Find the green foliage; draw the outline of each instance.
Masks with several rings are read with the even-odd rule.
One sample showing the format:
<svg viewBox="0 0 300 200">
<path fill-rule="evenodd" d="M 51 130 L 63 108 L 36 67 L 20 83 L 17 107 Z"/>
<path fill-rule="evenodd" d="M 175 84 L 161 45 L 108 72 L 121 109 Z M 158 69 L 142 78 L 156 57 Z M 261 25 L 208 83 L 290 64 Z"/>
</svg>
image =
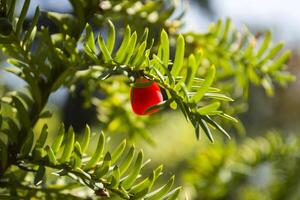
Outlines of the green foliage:
<svg viewBox="0 0 300 200">
<path fill-rule="evenodd" d="M 30 134 L 29 138 L 23 145 L 23 152 L 21 149 L 21 155 L 16 158 L 15 165 L 23 170 L 33 172 L 26 180 L 19 180 L 19 183 L 8 181 L 0 182 L 6 187 L 14 186 L 20 189 L 20 198 L 29 195 L 26 191 L 32 188 L 36 190 L 36 194 L 29 194 L 39 197 L 41 192 L 46 192 L 45 186 L 51 188 L 51 184 L 46 182 L 44 178 L 46 171 L 53 169 L 52 173 L 60 177 L 66 176 L 74 180 L 72 182 L 73 187 L 88 187 L 93 190 L 98 194 L 101 191 L 106 191 L 106 196 L 117 195 L 122 198 L 127 199 L 146 198 L 144 199 L 165 198 L 176 192 L 181 188 L 172 189 L 174 177 L 170 178 L 171 181 L 160 187 L 162 188 L 151 190 L 158 178 L 162 173 L 162 165 L 154 170 L 147 178 L 140 175 L 142 169 L 148 162 L 143 161 L 144 156 L 142 150 L 135 155 L 136 149 L 133 145 L 126 151 L 126 139 L 113 151 L 103 150 L 107 149 L 104 134 L 100 133 L 98 143 L 96 148 L 90 157 L 84 152 L 86 145 L 89 145 L 89 140 L 91 133 L 88 125 L 83 137 L 80 141 L 74 138 L 75 134 L 71 126 L 65 134 L 63 124 L 58 134 L 52 144 L 46 141 L 47 135 L 47 126 L 45 125 L 38 139 L 34 144 L 33 134 Z M 53 190 L 52 192 L 54 196 L 64 192 L 65 189 Z M 3 180 L 9 179 L 9 175 L 4 174 Z M 9 191 L 5 191 L 5 195 L 9 195 Z M 31 181 L 30 177 L 34 178 Z M 38 186 L 43 185 L 43 187 Z"/>
<path fill-rule="evenodd" d="M 126 0 L 124 1 L 107 1 L 100 3 L 101 15 L 97 19 L 98 23 L 104 22 L 108 18 L 121 23 L 125 25 L 129 24 L 137 29 L 138 32 L 142 32 L 145 27 L 148 27 L 151 35 L 152 36 L 157 34 L 157 32 L 163 28 L 169 29 L 171 31 L 181 26 L 180 20 L 183 15 L 185 11 L 183 7 L 181 10 L 177 9 L 178 13 L 174 17 L 174 12 L 176 9 L 176 5 L 172 1 L 166 0 L 150 1 Z M 169 20 L 171 16 L 173 19 Z"/>
<path fill-rule="evenodd" d="M 67 176 L 74 180 L 71 187 L 81 187 L 85 186 L 95 191 L 96 195 L 107 196 L 111 193 L 125 199 L 134 198 L 164 198 L 171 199 L 177 196 L 180 188 L 172 189 L 174 178 L 160 188 L 151 190 L 157 178 L 162 174 L 162 166 L 152 172 L 148 178 L 141 180 L 140 170 L 145 166 L 142 150 L 137 156 L 135 161 L 135 150 L 134 146 L 125 154 L 126 143 L 124 142 L 113 152 L 107 151 L 104 155 L 105 142 L 104 135 L 100 134 L 98 145 L 91 158 L 84 153 L 89 144 L 90 132 L 88 126 L 81 143 L 76 140 L 74 130 L 70 127 L 66 133 L 62 126 L 52 145 L 46 143 L 48 136 L 47 124 L 44 126 L 37 141 L 35 138 L 37 133 L 33 132 L 33 127 L 39 119 L 50 115 L 44 109 L 50 94 L 55 91 L 64 84 L 75 83 L 74 74 L 91 65 L 90 59 L 97 63 L 111 63 L 109 55 L 113 50 L 115 39 L 115 30 L 110 22 L 110 36 L 106 44 L 99 34 L 98 41 L 99 46 L 104 55 L 103 61 L 98 55 L 94 55 L 97 50 L 92 28 L 87 24 L 86 29 L 86 39 L 83 52 L 75 47 L 80 42 L 66 34 L 50 34 L 46 28 L 37 26 L 40 11 L 37 7 L 32 21 L 27 31 L 23 31 L 23 26 L 28 9 L 30 0 L 24 2 L 18 21 L 14 24 L 10 33 L 1 35 L 1 50 L 9 57 L 8 62 L 16 67 L 5 68 L 9 72 L 15 74 L 26 82 L 27 92 L 10 92 L 1 98 L 1 131 L 4 135 L 1 139 L 1 185 L 6 189 L 2 195 L 25 197 L 35 196 L 40 197 L 55 196 L 59 198 L 63 196 L 75 197 L 70 193 L 65 195 L 65 190 L 69 190 L 69 187 L 56 187 L 46 182 L 47 171 L 53 169 L 58 176 Z M 49 13 L 50 18 L 54 19 L 59 25 L 65 18 L 58 14 Z M 129 51 L 133 54 L 137 35 L 133 34 L 129 41 L 133 45 Z M 8 16 L 14 13 L 15 1 L 9 3 Z M 13 176 L 16 170 L 20 173 L 26 172 L 24 176 Z M 120 59 L 125 63 L 124 54 L 121 50 Z M 34 42 L 37 47 L 31 48 Z M 80 4 L 73 2 L 76 7 Z M 57 20 L 58 16 L 63 18 Z M 17 188 L 19 192 L 14 192 Z"/>
<path fill-rule="evenodd" d="M 186 117 L 188 121 L 191 121 L 195 128 L 198 139 L 200 126 L 213 142 L 213 138 L 209 132 L 208 124 L 216 128 L 228 136 L 225 130 L 216 122 L 211 119 L 211 113 L 207 113 L 206 115 L 202 115 L 198 112 L 198 108 L 213 101 L 215 102 L 226 101 L 232 101 L 232 99 L 222 94 L 218 89 L 211 87 L 215 77 L 215 68 L 213 65 L 204 78 L 195 77 L 196 73 L 187 73 L 182 76 L 174 76 L 168 71 L 169 61 L 169 40 L 165 31 L 162 31 L 158 53 L 151 54 L 151 47 L 147 48 L 140 48 L 142 45 L 147 43 L 147 37 L 137 43 L 137 36 L 136 32 L 132 33 L 130 27 L 126 28 L 123 40 L 119 48 L 114 55 L 109 52 L 103 39 L 100 39 L 98 52 L 94 43 L 94 36 L 89 26 L 87 26 L 85 38 L 86 43 L 84 50 L 88 57 L 97 67 L 92 67 L 84 73 L 80 72 L 78 77 L 84 79 L 88 73 L 97 80 L 104 80 L 111 76 L 123 74 L 133 81 L 140 76 L 145 76 L 154 81 L 160 84 L 161 87 L 166 90 L 169 99 L 158 106 L 165 107 L 171 106 L 174 110 L 178 106 Z M 184 61 L 182 49 L 177 49 L 176 66 L 176 70 L 173 74 L 177 71 L 183 70 L 185 66 L 177 66 Z M 191 66 L 195 72 L 199 66 L 199 61 L 197 60 Z M 180 45 L 178 48 L 184 47 L 184 43 L 181 36 L 179 36 Z M 214 114 L 225 115 L 221 110 Z M 103 65 L 102 74 L 98 72 Z M 202 56 L 197 54 L 195 57 L 199 59 Z M 134 49 L 140 50 L 134 54 Z M 96 59 L 99 54 L 102 59 Z M 205 101 L 201 102 L 203 97 L 205 97 Z M 113 35 L 108 38 L 115 38 Z M 110 31 L 111 35 L 115 31 Z M 102 38 L 100 34 L 98 38 Z M 98 76 L 92 74 L 98 74 Z"/>
<path fill-rule="evenodd" d="M 184 181 L 191 184 L 195 190 L 195 199 L 253 199 L 295 199 L 299 198 L 299 179 L 294 177 L 299 177 L 299 137 L 293 135 L 283 138 L 279 133 L 271 132 L 263 136 L 257 137 L 252 139 L 248 138 L 241 143 L 233 141 L 227 144 L 216 144 L 213 146 L 206 146 L 195 153 L 195 156 L 188 161 L 191 168 L 183 173 Z"/>
<path fill-rule="evenodd" d="M 291 51 L 287 50 L 280 53 L 284 46 L 283 41 L 272 45 L 272 35 L 270 31 L 266 32 L 264 37 L 260 36 L 254 36 L 248 31 L 246 27 L 243 27 L 241 31 L 237 31 L 230 19 L 226 19 L 226 21 L 219 20 L 216 24 L 211 24 L 208 32 L 203 34 L 196 34 L 188 33 L 184 35 L 188 41 L 189 48 L 194 48 L 201 49 L 203 53 L 201 63 L 208 66 L 213 64 L 218 67 L 218 75 L 217 82 L 219 82 L 218 86 L 222 89 L 225 87 L 230 87 L 229 93 L 235 98 L 242 96 L 246 99 L 248 96 L 249 84 L 261 85 L 266 91 L 268 95 L 273 95 L 273 84 L 278 83 L 285 86 L 288 82 L 292 81 L 296 78 L 285 70 L 286 66 L 285 64 L 291 55 Z M 227 79 L 234 79 L 228 83 Z"/>
<path fill-rule="evenodd" d="M 38 7 L 25 31 L 24 24 L 31 0 L 25 0 L 22 5 L 20 15 L 15 17 L 16 0 L 1 1 L 1 8 L 0 29 L 0 48 L 10 66 L 4 69 L 15 75 L 25 82 L 25 91 L 10 91 L 1 96 L 0 135 L 1 174 L 0 181 L 4 197 L 26 198 L 34 196 L 48 198 L 80 198 L 72 194 L 71 189 L 89 188 L 98 196 L 115 196 L 126 199 L 177 199 L 181 187 L 173 189 L 174 175 L 160 187 L 156 186 L 157 180 L 162 173 L 162 165 L 155 169 L 146 177 L 141 176 L 141 171 L 146 164 L 142 150 L 137 154 L 134 145 L 126 151 L 126 141 L 121 142 L 112 152 L 106 148 L 107 141 L 103 133 L 99 133 L 99 139 L 92 154 L 87 154 L 93 138 L 88 125 L 82 139 L 78 140 L 72 126 L 66 132 L 63 124 L 53 142 L 49 140 L 51 134 L 46 123 L 39 133 L 34 128 L 40 120 L 51 116 L 51 111 L 45 109 L 50 95 L 63 86 L 71 90 L 75 88 L 76 83 L 81 82 L 87 87 L 83 92 L 87 105 L 97 104 L 102 130 L 126 132 L 133 137 L 140 134 L 148 141 L 152 141 L 145 128 L 154 117 L 145 118 L 134 116 L 129 105 L 129 86 L 145 87 L 134 82 L 140 75 L 158 83 L 167 96 L 164 102 L 148 109 L 178 109 L 193 126 L 199 140 L 201 129 L 210 141 L 214 142 L 213 128 L 230 137 L 219 122 L 221 118 L 236 123 L 234 107 L 230 105 L 234 98 L 240 100 L 247 97 L 250 82 L 263 86 L 269 94 L 273 93 L 272 87 L 273 82 L 285 84 L 294 78 L 283 69 L 291 53 L 287 52 L 276 58 L 275 55 L 283 48 L 283 44 L 271 46 L 271 35 L 268 33 L 257 51 L 254 45 L 254 37 L 248 33 L 239 36 L 240 32 L 232 31 L 229 19 L 223 28 L 221 21 L 211 27 L 207 34 L 177 34 L 176 30 L 181 14 L 171 22 L 167 22 L 176 7 L 168 1 L 104 1 L 92 0 L 70 0 L 74 13 L 70 14 L 51 12 L 44 13 L 57 27 L 59 32 L 53 33 L 46 27 L 39 25 L 40 12 Z M 104 93 L 105 99 L 98 99 L 92 96 L 96 90 Z M 125 29 L 114 26 L 121 21 Z M 54 173 L 59 178 L 51 178 L 50 172 Z M 107 34 L 102 30 L 107 27 Z M 159 33 L 159 40 L 154 37 Z M 64 185 L 59 185 L 59 179 Z M 175 46 L 172 41 L 177 41 Z"/>
<path fill-rule="evenodd" d="M 197 75 L 205 74 L 211 65 L 216 65 L 216 77 L 215 86 L 219 88 L 226 94 L 231 96 L 236 101 L 229 105 L 226 103 L 221 105 L 221 109 L 226 113 L 219 116 L 232 119 L 227 114 L 236 116 L 247 111 L 247 102 L 249 94 L 249 90 L 250 84 L 263 87 L 269 96 L 273 96 L 275 84 L 285 86 L 290 82 L 295 80 L 295 77 L 286 70 L 286 64 L 291 54 L 291 50 L 284 50 L 284 43 L 280 42 L 276 44 L 272 44 L 272 34 L 268 30 L 265 34 L 253 35 L 245 26 L 238 30 L 235 28 L 230 19 L 218 20 L 217 23 L 212 23 L 206 33 L 186 33 L 184 36 L 187 42 L 186 47 L 188 52 L 198 50 L 203 53 L 199 61 L 202 69 L 197 71 Z M 237 124 L 233 124 L 239 132 L 244 132 L 241 122 Z M 221 119 L 221 124 L 230 127 L 225 121 Z"/>
</svg>

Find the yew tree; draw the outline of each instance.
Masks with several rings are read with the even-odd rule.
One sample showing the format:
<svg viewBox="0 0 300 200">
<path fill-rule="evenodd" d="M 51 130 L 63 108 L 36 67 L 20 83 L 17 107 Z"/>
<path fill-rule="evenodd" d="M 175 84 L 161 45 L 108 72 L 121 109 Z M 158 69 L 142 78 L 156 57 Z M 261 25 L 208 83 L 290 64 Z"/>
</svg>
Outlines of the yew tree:
<svg viewBox="0 0 300 200">
<path fill-rule="evenodd" d="M 0 133 L 0 196 L 6 198 L 12 197 L 21 199 L 32 197 L 50 199 L 81 199 L 109 197 L 113 199 L 179 199 L 181 187 L 174 186 L 174 176 L 170 175 L 167 181 L 163 182 L 159 179 L 163 172 L 163 165 L 152 169 L 151 173 L 145 173 L 144 169 L 148 161 L 144 156 L 143 150 L 135 147 L 133 138 L 141 138 L 148 142 L 153 142 L 145 126 L 158 118 L 160 112 L 178 110 L 194 128 L 195 136 L 190 140 L 207 140 L 214 142 L 215 134 L 221 134 L 230 139 L 231 131 L 235 132 L 243 129 L 238 114 L 246 111 L 250 84 L 264 88 L 267 94 L 272 96 L 276 84 L 284 86 L 295 78 L 286 69 L 286 64 L 291 54 L 290 50 L 285 50 L 282 42 L 273 44 L 271 31 L 259 36 L 253 34 L 245 28 L 236 29 L 229 18 L 211 24 L 206 32 L 181 32 L 182 18 L 185 13 L 185 3 L 178 4 L 168 0 L 151 1 L 91 0 L 68 0 L 73 10 L 65 13 L 36 9 L 33 15 L 28 15 L 30 0 L 0 0 L 0 35 L 1 69 L 4 77 L 9 71 L 25 83 L 21 88 L 13 89 L 3 86 L 1 90 Z M 52 116 L 55 111 L 48 104 L 51 95 L 62 88 L 67 88 L 70 93 L 75 91 L 79 83 L 85 86 L 82 92 L 85 106 L 91 106 L 96 110 L 98 115 L 96 124 L 100 124 L 101 129 L 94 129 L 88 123 L 84 131 L 76 131 L 72 126 L 66 127 L 62 122 L 58 132 L 50 132 L 51 124 L 44 123 L 41 129 L 36 128 L 36 124 Z M 110 147 L 107 139 L 113 131 L 127 133 L 122 142 L 115 147 Z M 100 91 L 102 96 L 94 95 Z M 213 143 L 209 148 L 215 149 Z"/>
</svg>

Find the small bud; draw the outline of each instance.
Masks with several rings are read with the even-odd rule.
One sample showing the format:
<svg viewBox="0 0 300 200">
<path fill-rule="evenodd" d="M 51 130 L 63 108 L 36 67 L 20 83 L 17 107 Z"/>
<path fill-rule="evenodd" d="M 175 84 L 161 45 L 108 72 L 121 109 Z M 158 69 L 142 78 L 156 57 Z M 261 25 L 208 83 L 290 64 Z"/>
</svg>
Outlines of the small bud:
<svg viewBox="0 0 300 200">
<path fill-rule="evenodd" d="M 105 188 L 101 188 L 97 190 L 96 189 L 95 193 L 97 196 L 104 197 L 110 197 L 109 193 Z"/>
</svg>

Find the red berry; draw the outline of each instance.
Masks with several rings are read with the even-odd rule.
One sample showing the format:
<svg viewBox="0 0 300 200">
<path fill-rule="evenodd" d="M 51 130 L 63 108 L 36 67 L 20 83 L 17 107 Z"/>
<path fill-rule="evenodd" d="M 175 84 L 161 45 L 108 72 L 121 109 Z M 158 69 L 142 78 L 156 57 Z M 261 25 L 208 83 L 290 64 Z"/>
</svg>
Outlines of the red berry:
<svg viewBox="0 0 300 200">
<path fill-rule="evenodd" d="M 132 87 L 130 92 L 130 96 L 131 104 L 133 112 L 137 114 L 138 115 L 145 115 L 154 113 L 158 111 L 158 109 L 151 110 L 150 112 L 146 112 L 149 108 L 162 102 L 163 101 L 163 97 L 160 89 L 157 83 L 154 81 L 151 85 L 143 87 Z M 147 79 L 142 77 L 143 78 L 138 78 L 135 83 L 144 83 L 149 82 L 151 81 Z"/>
</svg>

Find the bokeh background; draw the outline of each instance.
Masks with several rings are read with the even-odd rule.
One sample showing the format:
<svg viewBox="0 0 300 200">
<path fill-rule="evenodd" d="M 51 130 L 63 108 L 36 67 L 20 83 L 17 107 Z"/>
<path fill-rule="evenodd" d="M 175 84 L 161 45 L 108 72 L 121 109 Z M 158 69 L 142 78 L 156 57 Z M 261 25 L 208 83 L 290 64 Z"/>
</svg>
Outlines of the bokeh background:
<svg viewBox="0 0 300 200">
<path fill-rule="evenodd" d="M 253 155 L 246 150 L 244 146 L 251 146 L 251 141 L 257 141 L 257 138 L 271 132 L 278 132 L 282 138 L 299 138 L 300 128 L 300 88 L 300 22 L 299 1 L 295 0 L 194 0 L 190 2 L 183 20 L 185 25 L 181 28 L 182 32 L 192 31 L 199 32 L 205 31 L 210 23 L 222 18 L 229 17 L 239 29 L 245 25 L 254 33 L 259 34 L 271 28 L 275 42 L 281 40 L 286 41 L 286 48 L 292 49 L 293 55 L 289 62 L 289 69 L 298 79 L 286 88 L 276 88 L 275 96 L 271 98 L 267 96 L 262 88 L 251 86 L 248 112 L 239 116 L 245 126 L 246 134 L 237 136 L 233 141 L 224 141 L 224 138 L 217 138 L 215 144 L 211 144 L 204 136 L 199 142 L 195 138 L 193 128 L 185 120 L 183 114 L 172 111 L 159 112 L 159 122 L 145 127 L 153 138 L 154 144 L 150 144 L 144 140 L 132 141 L 145 150 L 146 156 L 152 159 L 152 167 L 163 163 L 166 173 L 177 175 L 177 184 L 185 186 L 182 195 L 185 199 L 274 199 L 272 195 L 268 195 L 264 192 L 281 191 L 275 187 L 288 175 L 277 175 L 268 164 L 268 159 L 277 162 L 285 162 L 285 156 L 267 157 L 265 162 L 255 158 L 262 162 L 250 170 L 246 176 L 241 177 L 234 174 L 232 166 L 237 167 L 236 163 L 243 162 Z M 79 84 L 74 94 L 70 94 L 64 87 L 51 96 L 50 107 L 57 111 L 49 121 L 53 124 L 52 131 L 56 130 L 62 120 L 67 126 L 71 125 L 80 132 L 86 123 L 92 123 L 95 133 L 101 127 L 96 120 L 97 116 L 95 107 L 85 108 L 83 99 L 80 94 L 82 89 Z M 72 12 L 70 4 L 67 0 L 51 1 L 47 0 L 33 0 L 30 7 L 32 14 L 37 4 L 42 9 L 63 12 Z M 21 88 L 23 84 L 20 80 L 11 75 L 1 72 L 1 82 L 11 88 Z M 288 198 L 295 199 L 299 198 L 299 193 L 295 192 L 299 186 L 300 175 L 291 184 L 292 191 L 282 188 L 292 194 Z M 284 148 L 293 147 L 299 149 L 298 143 L 294 144 L 292 140 L 285 146 L 278 141 L 274 145 L 280 144 Z M 125 137 L 119 134 L 111 134 L 112 138 L 121 139 Z M 242 155 L 236 159 L 231 155 L 245 152 L 245 159 Z M 297 176 L 296 168 L 292 167 L 290 176 Z M 268 151 L 262 143 L 253 147 L 261 146 L 261 151 Z M 276 199 L 281 199 L 279 194 Z M 154 116 L 153 120 L 157 120 Z"/>
</svg>

